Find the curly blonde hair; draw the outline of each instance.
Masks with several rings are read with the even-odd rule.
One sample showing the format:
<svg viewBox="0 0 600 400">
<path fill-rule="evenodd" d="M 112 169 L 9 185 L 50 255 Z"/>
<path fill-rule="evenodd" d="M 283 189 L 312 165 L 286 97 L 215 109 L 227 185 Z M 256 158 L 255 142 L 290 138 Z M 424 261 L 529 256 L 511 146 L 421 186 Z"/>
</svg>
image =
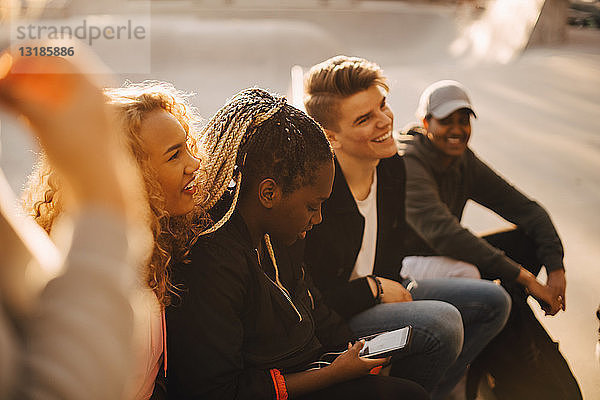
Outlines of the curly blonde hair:
<svg viewBox="0 0 600 400">
<path fill-rule="evenodd" d="M 104 89 L 107 101 L 115 110 L 124 135 L 125 142 L 138 163 L 145 186 L 150 212 L 150 226 L 154 239 L 154 246 L 146 272 L 146 282 L 154 292 L 162 306 L 169 306 L 172 294 L 177 293 L 169 278 L 169 266 L 172 261 L 185 261 L 190 248 L 197 239 L 200 231 L 207 225 L 208 217 L 204 210 L 199 204 L 206 195 L 201 186 L 195 195 L 196 206 L 192 212 L 182 216 L 170 216 L 165 209 L 165 198 L 160 184 L 157 180 L 154 169 L 150 166 L 149 157 L 144 148 L 140 133 L 142 121 L 148 114 L 156 110 L 165 110 L 177 119 L 187 134 L 187 144 L 193 156 L 204 159 L 198 141 L 201 119 L 195 108 L 190 105 L 187 99 L 190 95 L 177 90 L 169 83 L 154 81 L 145 81 L 138 84 L 126 83 L 123 87 Z M 33 217 L 38 224 L 49 233 L 55 220 L 62 212 L 61 186 L 59 178 L 43 153 L 29 178 L 23 194 L 23 205 L 26 212 Z M 196 182 L 202 181 L 201 174 L 197 174 Z"/>
</svg>

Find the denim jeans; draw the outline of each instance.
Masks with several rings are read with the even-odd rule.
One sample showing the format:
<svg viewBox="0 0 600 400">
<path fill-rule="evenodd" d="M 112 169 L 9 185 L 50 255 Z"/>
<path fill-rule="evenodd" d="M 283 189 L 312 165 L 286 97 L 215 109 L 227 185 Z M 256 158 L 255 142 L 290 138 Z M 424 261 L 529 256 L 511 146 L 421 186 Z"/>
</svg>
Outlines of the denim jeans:
<svg viewBox="0 0 600 400">
<path fill-rule="evenodd" d="M 416 286 L 411 291 L 414 301 L 401 303 L 389 303 L 377 305 L 356 315 L 349 320 L 350 327 L 359 337 L 382 331 L 396 329 L 409 325 L 414 327 L 410 346 L 407 352 L 395 358 L 392 364 L 391 375 L 412 380 L 418 383 L 431 393 L 433 399 L 444 399 L 463 375 L 467 366 L 487 344 L 502 328 L 506 322 L 510 309 L 510 298 L 503 288 L 491 282 L 472 279 L 453 278 L 455 279 L 429 279 L 418 281 Z"/>
</svg>

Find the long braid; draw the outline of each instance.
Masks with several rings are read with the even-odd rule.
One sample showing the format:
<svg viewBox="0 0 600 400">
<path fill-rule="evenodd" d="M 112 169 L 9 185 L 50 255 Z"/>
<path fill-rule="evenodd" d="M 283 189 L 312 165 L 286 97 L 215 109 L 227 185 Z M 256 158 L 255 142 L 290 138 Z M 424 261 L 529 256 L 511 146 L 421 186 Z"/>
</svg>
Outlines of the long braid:
<svg viewBox="0 0 600 400">
<path fill-rule="evenodd" d="M 267 252 L 270 258 L 274 268 L 275 276 L 275 282 L 278 287 L 284 291 L 289 295 L 289 291 L 285 288 L 280 279 L 279 274 L 277 263 L 273 247 L 270 238 L 270 234 L 264 234 L 264 241 L 266 246 Z"/>
<path fill-rule="evenodd" d="M 239 160 L 240 150 L 250 143 L 256 132 L 256 128 L 269 119 L 286 104 L 285 97 L 277 98 L 258 88 L 253 88 L 240 92 L 229 101 L 209 122 L 200 135 L 204 148 L 209 158 L 203 184 L 207 192 L 206 198 L 201 205 L 203 209 L 211 209 L 221 198 L 234 178 L 235 169 L 236 165 L 243 165 L 244 159 Z M 201 234 L 205 235 L 214 232 L 227 222 L 236 207 L 242 180 L 241 169 L 235 178 L 236 189 L 232 203 L 225 215 L 217 222 Z"/>
</svg>

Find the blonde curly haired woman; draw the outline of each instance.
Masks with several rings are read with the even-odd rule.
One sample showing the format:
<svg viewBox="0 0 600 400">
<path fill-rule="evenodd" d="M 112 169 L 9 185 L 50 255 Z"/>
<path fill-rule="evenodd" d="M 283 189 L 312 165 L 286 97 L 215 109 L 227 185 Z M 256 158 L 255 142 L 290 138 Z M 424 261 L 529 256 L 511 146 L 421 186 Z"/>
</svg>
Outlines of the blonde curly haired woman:
<svg viewBox="0 0 600 400">
<path fill-rule="evenodd" d="M 132 301 L 135 317 L 134 344 L 136 351 L 136 363 L 123 397 L 127 399 L 147 399 L 152 396 L 155 380 L 162 364 L 166 375 L 167 359 L 164 314 L 165 307 L 170 304 L 171 296 L 176 294 L 169 278 L 169 266 L 172 261 L 185 259 L 188 246 L 198 235 L 204 220 L 204 214 L 197 201 L 202 194 L 197 185 L 200 162 L 196 134 L 200 119 L 196 111 L 187 101 L 187 95 L 177 90 L 170 84 L 153 81 L 147 81 L 140 84 L 127 84 L 121 88 L 105 89 L 106 100 L 114 108 L 122 129 L 123 139 L 138 163 L 142 174 L 150 210 L 148 221 L 154 240 L 153 249 L 140 273 L 140 286 Z M 23 198 L 25 209 L 49 234 L 62 209 L 60 177 L 43 155 L 26 185 Z"/>
</svg>

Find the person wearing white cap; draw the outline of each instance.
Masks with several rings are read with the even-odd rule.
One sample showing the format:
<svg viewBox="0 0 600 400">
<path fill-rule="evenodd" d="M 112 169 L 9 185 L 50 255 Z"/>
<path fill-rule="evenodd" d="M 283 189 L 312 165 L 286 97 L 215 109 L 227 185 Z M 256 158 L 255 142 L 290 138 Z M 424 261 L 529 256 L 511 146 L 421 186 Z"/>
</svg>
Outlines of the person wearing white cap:
<svg viewBox="0 0 600 400">
<path fill-rule="evenodd" d="M 507 326 L 495 341 L 504 340 L 514 328 L 514 319 L 521 318 L 534 325 L 547 337 L 543 329 L 525 302 L 527 294 L 531 294 L 539 303 L 547 315 L 553 315 L 566 308 L 565 290 L 566 284 L 561 241 L 547 212 L 536 202 L 528 198 L 479 159 L 468 146 L 471 133 L 471 116 L 477 117 L 465 88 L 458 81 L 444 80 L 434 83 L 425 89 L 420 99 L 416 114 L 423 124 L 423 128 L 413 128 L 414 139 L 407 147 L 405 156 L 407 176 L 406 210 L 408 223 L 412 229 L 406 240 L 407 251 L 418 256 L 444 256 L 471 264 L 477 268 L 483 278 L 492 279 L 500 278 L 513 299 L 513 309 Z M 467 199 L 471 200 L 491 210 L 516 225 L 516 229 L 498 233 L 481 238 L 462 226 L 460 222 Z M 404 264 L 402 271 L 418 278 L 428 274 L 427 267 Z M 546 285 L 536 279 L 541 266 L 545 267 L 548 277 Z M 567 366 L 564 372 L 571 381 L 572 393 L 578 393 L 579 389 Z M 555 346 L 554 354 L 563 367 L 567 365 Z M 508 368 L 515 374 L 518 368 Z M 513 365 L 519 358 L 514 354 Z M 517 382 L 518 376 L 508 379 Z M 562 398 L 577 398 L 570 395 Z"/>
<path fill-rule="evenodd" d="M 431 249 L 431 253 L 455 258 L 475 265 L 485 277 L 515 280 L 524 286 L 543 306 L 547 313 L 553 315 L 565 307 L 565 280 L 562 244 L 547 212 L 539 205 L 525 196 L 493 171 L 468 148 L 471 131 L 470 117 L 476 116 L 465 88 L 457 81 L 443 80 L 431 84 L 422 94 L 416 114 L 423 121 L 424 131 L 409 144 L 406 153 L 407 175 L 407 219 L 409 224 Z M 538 282 L 534 275 L 512 258 L 461 226 L 459 221 L 468 198 L 483 205 L 517 225 L 537 248 L 536 255 L 547 269 L 549 278 L 546 286 Z"/>
</svg>

